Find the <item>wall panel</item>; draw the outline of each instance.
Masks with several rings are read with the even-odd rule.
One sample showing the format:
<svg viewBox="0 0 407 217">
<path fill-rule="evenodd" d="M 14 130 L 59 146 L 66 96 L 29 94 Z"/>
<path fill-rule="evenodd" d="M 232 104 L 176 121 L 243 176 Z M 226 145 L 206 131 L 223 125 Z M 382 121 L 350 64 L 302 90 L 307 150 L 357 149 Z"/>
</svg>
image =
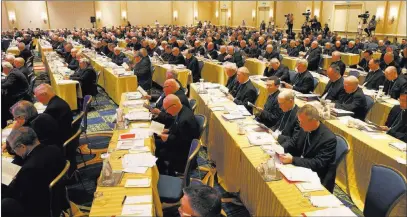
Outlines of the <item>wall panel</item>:
<svg viewBox="0 0 407 217">
<path fill-rule="evenodd" d="M 149 2 L 145 1 L 128 1 L 127 4 L 128 18 L 132 25 L 154 25 L 155 19 L 162 25 L 167 24 L 171 24 L 172 15 L 171 8 L 171 1 L 153 1 Z M 182 13 L 182 11 L 179 11 L 178 14 Z"/>
</svg>

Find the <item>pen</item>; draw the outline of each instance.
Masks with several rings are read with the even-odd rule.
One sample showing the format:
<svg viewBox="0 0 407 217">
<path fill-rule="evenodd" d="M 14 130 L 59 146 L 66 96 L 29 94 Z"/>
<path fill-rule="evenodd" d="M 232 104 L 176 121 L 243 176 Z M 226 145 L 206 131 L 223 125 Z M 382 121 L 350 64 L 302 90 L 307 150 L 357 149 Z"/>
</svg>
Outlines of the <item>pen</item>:
<svg viewBox="0 0 407 217">
<path fill-rule="evenodd" d="M 126 194 L 123 199 L 122 204 L 123 205 L 127 197 Z"/>
</svg>

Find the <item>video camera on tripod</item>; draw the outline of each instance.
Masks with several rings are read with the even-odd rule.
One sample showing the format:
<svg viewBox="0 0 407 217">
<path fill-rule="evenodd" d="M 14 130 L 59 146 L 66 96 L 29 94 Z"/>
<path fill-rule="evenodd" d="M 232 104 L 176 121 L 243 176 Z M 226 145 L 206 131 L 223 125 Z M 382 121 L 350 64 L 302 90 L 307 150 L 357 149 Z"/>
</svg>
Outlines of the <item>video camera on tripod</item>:
<svg viewBox="0 0 407 217">
<path fill-rule="evenodd" d="M 358 19 L 359 18 L 363 20 L 363 24 L 366 24 L 367 22 L 367 20 L 370 16 L 369 11 L 365 11 L 365 13 L 363 14 L 358 15 Z"/>
<path fill-rule="evenodd" d="M 309 22 L 309 18 L 311 14 L 310 9 L 309 9 L 304 13 L 301 14 L 304 16 L 305 16 L 307 22 Z"/>
</svg>

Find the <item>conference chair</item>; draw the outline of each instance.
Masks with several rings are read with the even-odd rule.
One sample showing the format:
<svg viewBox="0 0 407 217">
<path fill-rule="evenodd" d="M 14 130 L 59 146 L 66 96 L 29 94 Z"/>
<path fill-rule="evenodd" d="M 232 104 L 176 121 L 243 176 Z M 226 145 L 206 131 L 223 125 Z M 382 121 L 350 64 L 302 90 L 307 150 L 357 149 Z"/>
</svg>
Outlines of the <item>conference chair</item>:
<svg viewBox="0 0 407 217">
<path fill-rule="evenodd" d="M 291 82 L 293 82 L 297 73 L 297 72 L 293 70 L 289 70 L 289 77 Z"/>
<path fill-rule="evenodd" d="M 366 105 L 366 114 L 364 119 L 366 119 L 367 115 L 373 106 L 374 104 L 374 100 L 371 96 L 365 95 L 367 107 Z"/>
<path fill-rule="evenodd" d="M 196 99 L 189 99 L 189 103 L 192 111 L 195 112 L 196 106 L 197 108 Z"/>
<path fill-rule="evenodd" d="M 81 128 L 79 128 L 74 135 L 70 138 L 63 144 L 63 148 L 65 156 L 70 162 L 70 166 L 68 172 L 68 176 L 70 179 L 74 175 L 77 180 L 79 180 L 84 190 L 86 190 L 86 189 L 83 183 L 82 178 L 78 169 L 76 159 L 76 152 L 78 149 L 80 136 L 82 132 Z M 81 155 L 83 162 L 85 162 L 84 157 L 83 159 L 82 153 Z"/>
<path fill-rule="evenodd" d="M 202 74 L 201 73 L 204 66 L 204 62 L 202 61 L 198 61 L 199 73 L 201 76 Z"/>
<path fill-rule="evenodd" d="M 96 72 L 97 75 L 96 80 L 96 92 L 92 94 L 92 96 L 95 101 L 98 106 L 99 104 L 97 100 L 97 95 L 99 94 L 99 90 L 98 92 L 97 87 L 99 87 L 98 83 L 100 75 L 100 71 Z"/>
<path fill-rule="evenodd" d="M 360 72 L 355 70 L 351 70 L 350 72 L 349 70 L 349 76 L 356 76 L 354 77 L 359 78 L 360 74 Z"/>
<path fill-rule="evenodd" d="M 350 149 L 349 144 L 348 146 L 347 140 L 343 137 L 339 135 L 336 135 L 336 142 L 337 140 L 336 149 L 336 154 L 334 163 L 330 165 L 330 168 L 328 174 L 335 174 L 336 177 L 336 171 L 339 165 L 345 158 L 348 153 L 349 153 Z M 334 180 L 333 182 L 326 185 L 328 191 L 333 192 L 335 184 Z M 323 183 L 328 183 L 329 181 L 328 179 L 333 176 L 326 175 L 325 180 L 323 180 Z M 346 168 L 346 159 L 344 162 Z M 346 179 L 347 181 L 347 176 Z"/>
<path fill-rule="evenodd" d="M 407 186 L 406 179 L 403 175 L 396 171 L 392 168 L 386 166 L 380 165 L 373 165 L 371 171 L 371 175 L 369 185 L 367 191 L 364 209 L 363 212 L 364 216 L 368 217 L 370 216 L 381 217 L 385 217 L 389 216 L 391 212 L 397 203 L 402 199 L 406 197 L 407 190 Z"/>
<path fill-rule="evenodd" d="M 314 92 L 319 83 L 319 79 L 314 77 L 313 78 L 314 90 L 313 88 Z"/>
<path fill-rule="evenodd" d="M 198 114 L 193 115 L 195 116 L 195 120 L 196 120 L 199 126 L 199 138 L 197 139 L 200 139 L 202 135 L 204 130 L 205 130 L 207 123 L 207 119 L 204 115 Z"/>
<path fill-rule="evenodd" d="M 70 206 L 70 202 L 67 190 L 64 181 L 67 177 L 67 173 L 70 166 L 70 162 L 66 159 L 66 164 L 64 168 L 61 172 L 49 185 L 49 189 L 50 209 L 50 216 L 52 217 L 57 216 L 61 216 L 61 214 L 65 208 L 63 203 L 66 203 L 65 206 L 68 205 L 69 211 L 69 216 L 71 217 L 72 215 L 72 210 Z M 65 197 L 60 197 L 64 194 L 65 192 Z"/>
<path fill-rule="evenodd" d="M 160 175 L 158 182 L 158 190 L 161 202 L 170 203 L 174 203 L 178 202 L 181 198 L 183 194 L 183 188 L 188 187 L 190 184 L 191 170 L 194 169 L 192 166 L 196 161 L 197 156 L 201 146 L 200 141 L 196 139 L 193 139 L 189 151 L 187 163 L 184 171 L 184 175 L 182 178 L 165 175 Z"/>
</svg>

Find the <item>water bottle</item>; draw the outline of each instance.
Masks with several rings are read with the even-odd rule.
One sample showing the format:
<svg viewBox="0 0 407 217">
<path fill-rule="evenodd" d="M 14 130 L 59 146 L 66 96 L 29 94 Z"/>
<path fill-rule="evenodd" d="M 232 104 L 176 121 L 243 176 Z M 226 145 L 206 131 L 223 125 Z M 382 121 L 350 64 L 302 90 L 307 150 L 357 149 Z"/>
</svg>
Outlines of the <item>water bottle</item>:
<svg viewBox="0 0 407 217">
<path fill-rule="evenodd" d="M 271 181 L 276 180 L 277 171 L 274 158 L 272 154 L 272 156 L 269 160 L 268 158 L 267 165 L 267 170 L 265 174 L 265 176 L 266 182 L 267 182 Z"/>
<path fill-rule="evenodd" d="M 385 86 L 381 85 L 380 84 L 377 96 L 377 98 L 381 98 L 383 95 L 383 91 L 384 87 Z"/>
</svg>

